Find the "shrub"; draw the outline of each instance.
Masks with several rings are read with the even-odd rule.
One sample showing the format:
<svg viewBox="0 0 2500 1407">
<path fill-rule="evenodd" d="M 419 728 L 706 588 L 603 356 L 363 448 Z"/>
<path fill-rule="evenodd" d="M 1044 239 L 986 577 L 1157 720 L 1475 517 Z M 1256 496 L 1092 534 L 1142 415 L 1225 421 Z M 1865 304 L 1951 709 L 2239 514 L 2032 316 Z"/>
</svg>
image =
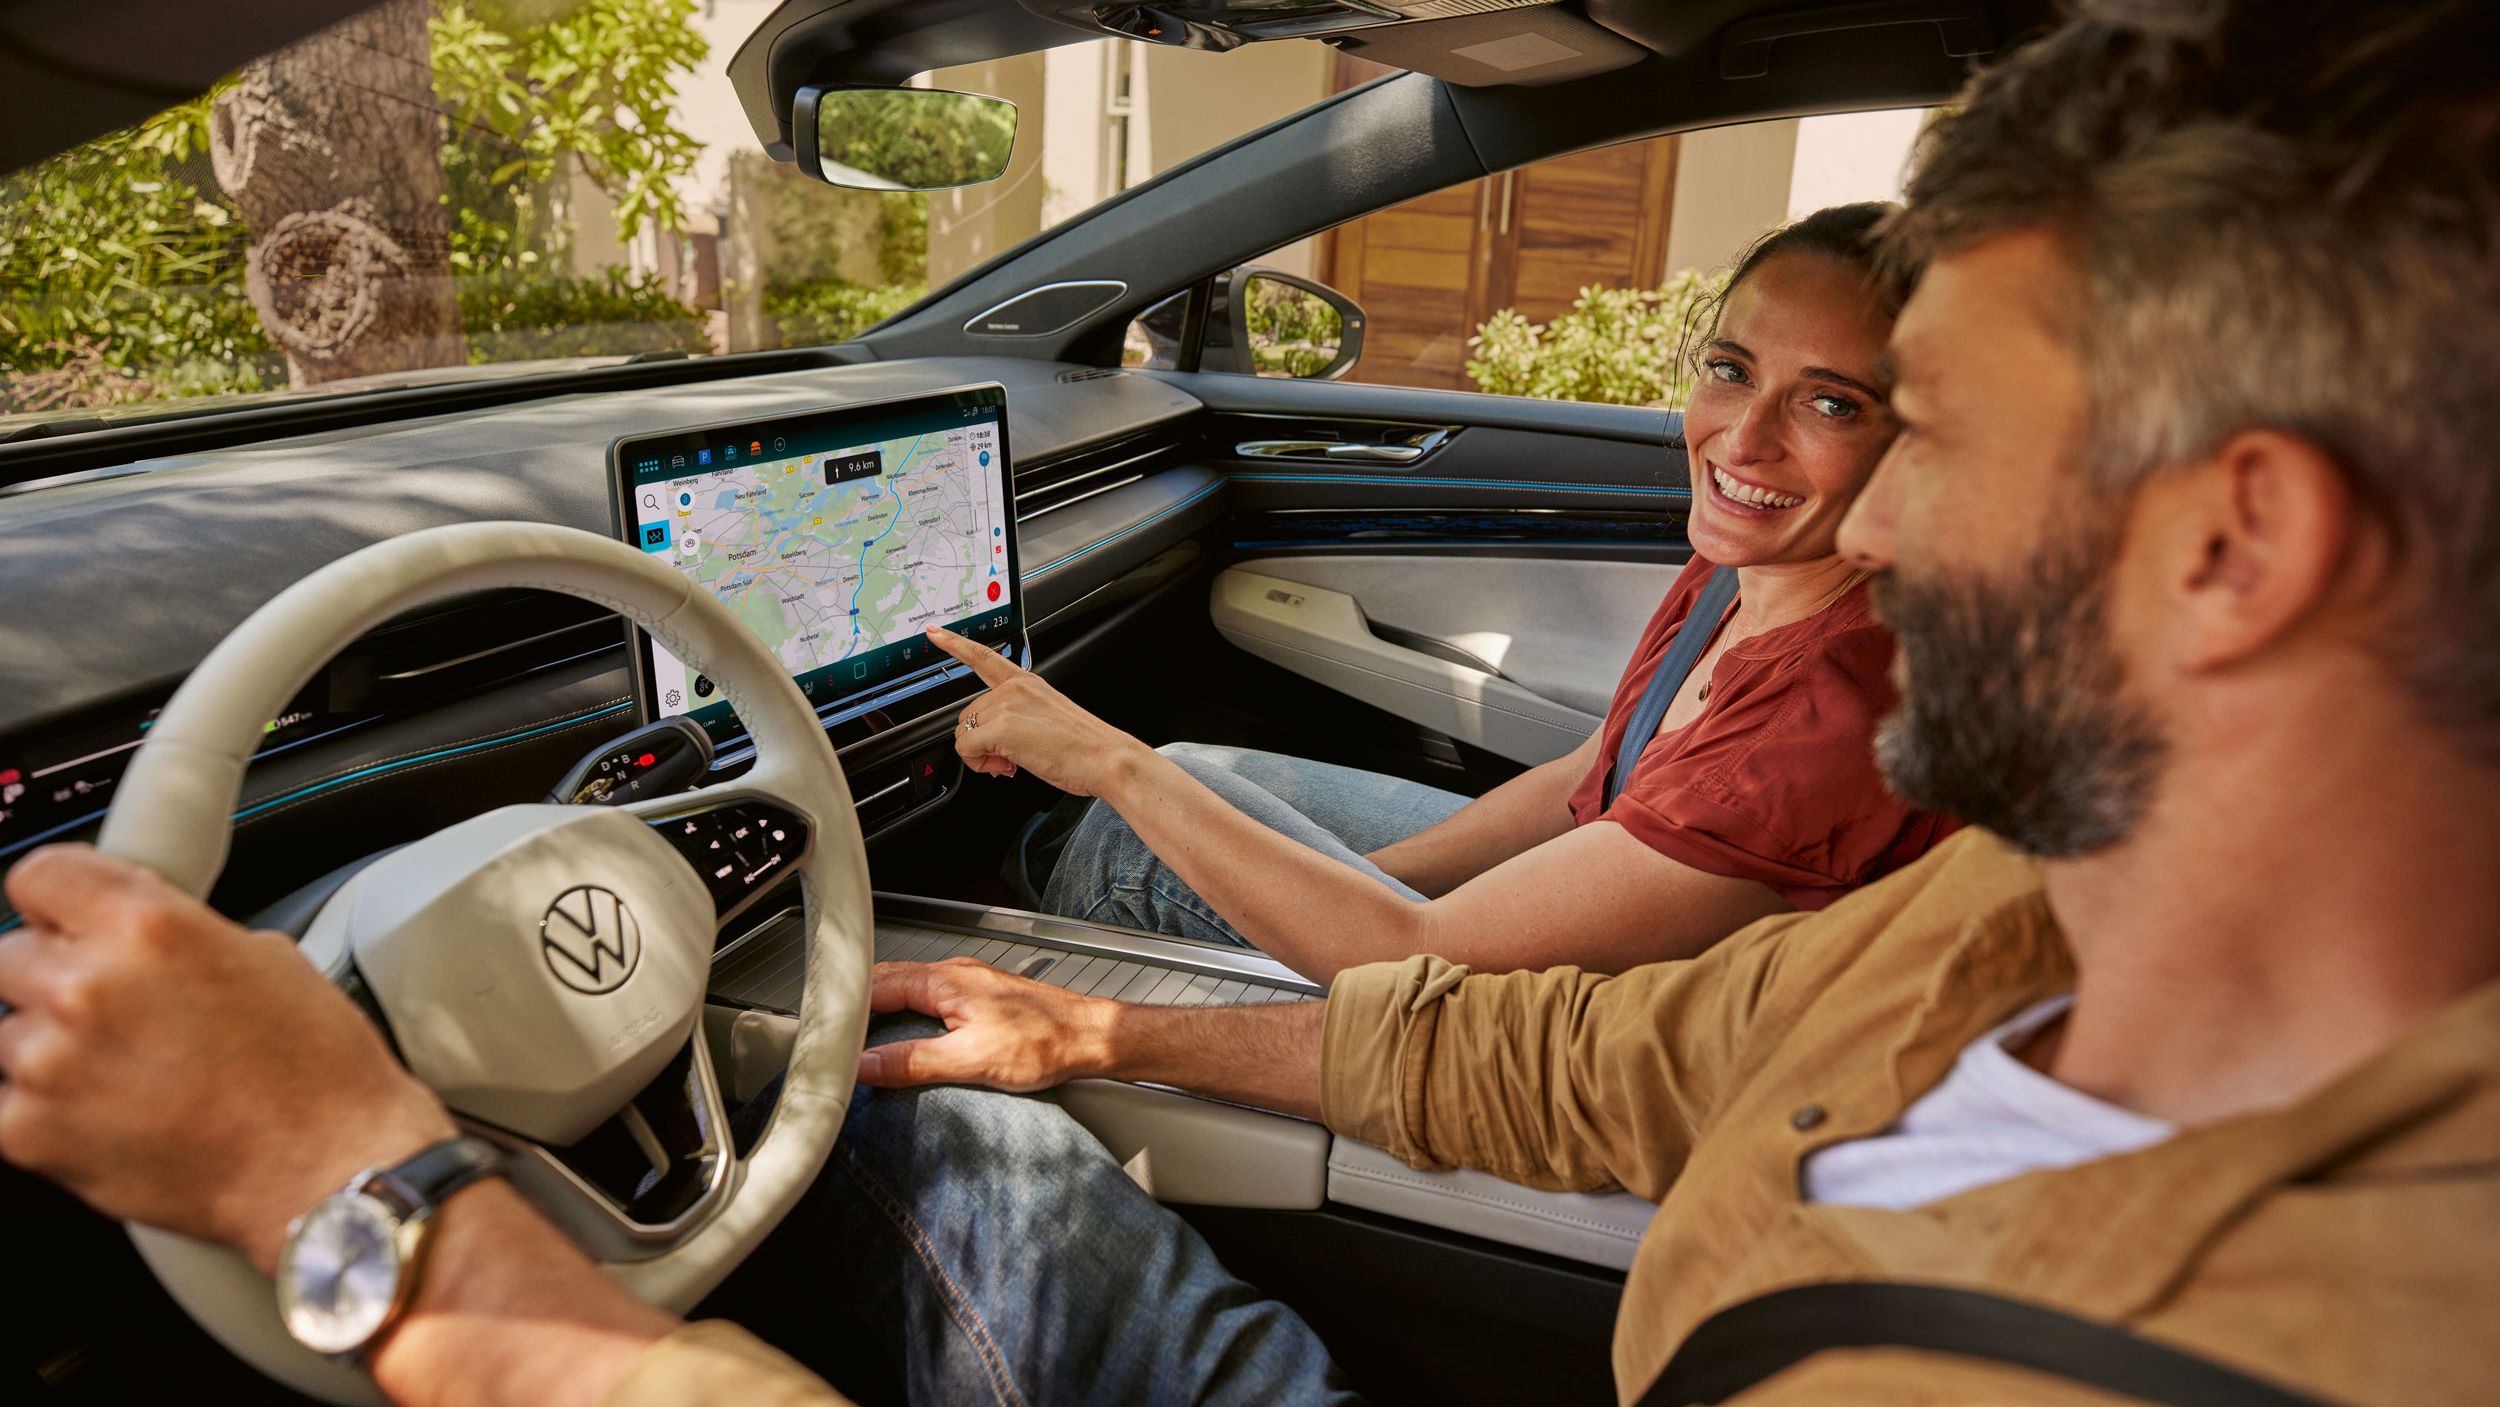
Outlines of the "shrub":
<svg viewBox="0 0 2500 1407">
<path fill-rule="evenodd" d="M 556 357 L 626 355 L 640 352 L 676 350 L 696 354 L 712 351 L 703 314 L 670 296 L 655 275 L 637 275 L 612 266 L 589 276 L 570 276 L 542 270 L 506 270 L 460 281 L 457 295 L 471 364 Z"/>
<path fill-rule="evenodd" d="M 848 340 L 924 297 L 927 288 L 919 284 L 859 285 L 836 279 L 823 279 L 766 294 L 763 310 L 776 326 L 776 345 L 786 347 L 814 346 Z"/>
<path fill-rule="evenodd" d="M 1570 309 L 1547 324 L 1532 323 L 1512 308 L 1495 313 L 1468 343 L 1473 354 L 1464 368 L 1479 389 L 1488 393 L 1544 399 L 1680 407 L 1690 395 L 1693 375 L 1685 344 L 1701 330 L 1693 324 L 1721 288 L 1721 278 L 1686 269 L 1655 289 L 1583 288 Z"/>
<path fill-rule="evenodd" d="M 285 370 L 244 295 L 242 273 L 247 234 L 238 215 L 209 178 L 204 153 L 208 98 L 178 106 L 138 127 L 99 138 L 0 179 L 0 412 L 125 404 L 168 395 L 255 390 L 285 381 Z"/>
</svg>

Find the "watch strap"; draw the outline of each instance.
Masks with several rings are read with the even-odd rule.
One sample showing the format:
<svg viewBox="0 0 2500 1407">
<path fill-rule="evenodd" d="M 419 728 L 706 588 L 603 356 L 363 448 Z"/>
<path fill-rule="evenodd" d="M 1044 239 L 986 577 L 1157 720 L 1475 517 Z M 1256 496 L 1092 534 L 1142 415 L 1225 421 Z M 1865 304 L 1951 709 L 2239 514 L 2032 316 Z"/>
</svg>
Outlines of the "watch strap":
<svg viewBox="0 0 2500 1407">
<path fill-rule="evenodd" d="M 504 1169 L 505 1154 L 484 1138 L 463 1134 L 432 1144 L 397 1164 L 369 1172 L 361 1182 L 361 1190 L 387 1195 L 398 1203 L 404 1217 L 424 1217 L 464 1186 Z"/>
</svg>

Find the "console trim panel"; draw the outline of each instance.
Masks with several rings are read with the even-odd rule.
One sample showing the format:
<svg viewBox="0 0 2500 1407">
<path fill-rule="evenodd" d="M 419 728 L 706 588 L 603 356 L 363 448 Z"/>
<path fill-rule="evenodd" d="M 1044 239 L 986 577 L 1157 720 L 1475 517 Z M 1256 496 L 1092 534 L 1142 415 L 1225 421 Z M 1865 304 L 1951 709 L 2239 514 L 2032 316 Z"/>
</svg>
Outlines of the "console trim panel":
<svg viewBox="0 0 2500 1407">
<path fill-rule="evenodd" d="M 876 891 L 873 896 L 878 917 L 1001 937 L 1076 952 L 1122 957 L 1134 961 L 1223 978 L 1246 978 L 1316 996 L 1326 995 L 1326 985 L 1313 982 L 1266 955 L 1255 950 L 1070 919 L 1029 911 Z"/>
</svg>

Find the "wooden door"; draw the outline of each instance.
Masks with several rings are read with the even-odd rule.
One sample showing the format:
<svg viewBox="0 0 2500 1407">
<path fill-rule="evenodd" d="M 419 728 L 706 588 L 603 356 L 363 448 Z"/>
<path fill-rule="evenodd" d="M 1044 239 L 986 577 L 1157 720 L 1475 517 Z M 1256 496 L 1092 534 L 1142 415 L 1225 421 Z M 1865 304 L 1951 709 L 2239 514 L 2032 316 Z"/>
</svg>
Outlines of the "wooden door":
<svg viewBox="0 0 2500 1407">
<path fill-rule="evenodd" d="M 1482 319 L 1475 311 L 1482 301 L 1480 240 L 1490 182 L 1479 181 L 1420 197 L 1330 231 L 1323 246 L 1319 277 L 1360 304 L 1367 314 L 1363 354 L 1347 379 L 1391 385 L 1451 388 L 1465 385 L 1466 339 Z"/>
<path fill-rule="evenodd" d="M 1676 153 L 1674 137 L 1604 148 L 1546 161 L 1490 178 L 1493 218 L 1488 240 L 1486 302 L 1477 321 L 1503 307 L 1510 307 L 1541 323 L 1567 310 L 1584 287 L 1656 286 L 1662 280 Z"/>
<path fill-rule="evenodd" d="M 1365 350 L 1349 381 L 1472 390 L 1464 371 L 1468 340 L 1494 312 L 1511 307 L 1537 322 L 1566 311 L 1583 286 L 1654 286 L 1662 281 L 1676 159 L 1676 138 L 1666 137 L 1560 157 L 1404 202 L 1330 231 L 1323 237 L 1318 276 L 1362 305 L 1368 317 Z M 1389 70 L 1341 53 L 1336 86 L 1347 87 Z"/>
</svg>

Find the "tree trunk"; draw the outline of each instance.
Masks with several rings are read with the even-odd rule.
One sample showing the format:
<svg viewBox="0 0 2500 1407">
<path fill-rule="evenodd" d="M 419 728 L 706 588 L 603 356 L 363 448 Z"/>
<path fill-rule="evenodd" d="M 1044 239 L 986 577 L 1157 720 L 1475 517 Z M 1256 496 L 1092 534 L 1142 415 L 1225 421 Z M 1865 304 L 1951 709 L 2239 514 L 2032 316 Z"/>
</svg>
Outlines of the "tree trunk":
<svg viewBox="0 0 2500 1407">
<path fill-rule="evenodd" d="M 254 233 L 246 264 L 246 292 L 298 385 L 465 362 L 448 256 L 449 219 L 441 160 L 442 130 L 432 83 L 426 0 L 393 0 L 250 66 L 212 111 L 210 153 L 216 177 Z"/>
</svg>

